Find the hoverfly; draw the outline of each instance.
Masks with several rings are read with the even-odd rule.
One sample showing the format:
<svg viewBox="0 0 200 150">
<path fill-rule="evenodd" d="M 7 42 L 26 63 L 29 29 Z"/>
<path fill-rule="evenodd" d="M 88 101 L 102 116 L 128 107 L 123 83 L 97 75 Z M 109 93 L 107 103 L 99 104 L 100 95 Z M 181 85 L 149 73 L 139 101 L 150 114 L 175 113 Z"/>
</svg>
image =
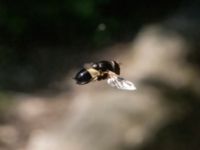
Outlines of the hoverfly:
<svg viewBox="0 0 200 150">
<path fill-rule="evenodd" d="M 119 89 L 126 90 L 136 90 L 136 88 L 134 84 L 132 82 L 125 79 L 119 76 L 120 74 L 120 64 L 115 61 L 108 61 L 105 60 L 94 63 L 91 63 L 89 67 L 82 68 L 75 76 L 74 79 L 75 79 L 77 84 L 83 85 L 88 83 L 92 81 L 96 81 L 107 80 L 107 82 L 110 86 L 115 87 Z"/>
</svg>

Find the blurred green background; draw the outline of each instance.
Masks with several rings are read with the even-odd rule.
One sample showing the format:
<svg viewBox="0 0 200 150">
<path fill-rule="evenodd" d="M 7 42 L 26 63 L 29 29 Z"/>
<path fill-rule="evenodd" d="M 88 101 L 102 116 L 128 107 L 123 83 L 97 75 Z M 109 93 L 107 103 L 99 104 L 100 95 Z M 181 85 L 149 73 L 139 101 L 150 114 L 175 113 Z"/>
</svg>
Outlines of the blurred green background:
<svg viewBox="0 0 200 150">
<path fill-rule="evenodd" d="M 50 82 L 57 80 L 75 64 L 80 64 L 82 58 L 89 57 L 88 54 L 113 43 L 132 40 L 135 35 L 141 27 L 147 24 L 160 21 L 177 11 L 182 5 L 188 4 L 188 1 L 178 0 L 174 1 L 168 0 L 158 2 L 152 1 L 135 1 L 127 0 L 123 1 L 119 0 L 95 0 L 75 1 L 71 0 L 45 1 L 44 0 L 38 1 L 31 0 L 29 1 L 12 1 L 2 0 L 0 3 L 0 83 L 0 89 L 5 90 L 24 91 L 28 92 L 47 87 Z M 73 62 L 75 58 L 77 62 Z"/>
</svg>

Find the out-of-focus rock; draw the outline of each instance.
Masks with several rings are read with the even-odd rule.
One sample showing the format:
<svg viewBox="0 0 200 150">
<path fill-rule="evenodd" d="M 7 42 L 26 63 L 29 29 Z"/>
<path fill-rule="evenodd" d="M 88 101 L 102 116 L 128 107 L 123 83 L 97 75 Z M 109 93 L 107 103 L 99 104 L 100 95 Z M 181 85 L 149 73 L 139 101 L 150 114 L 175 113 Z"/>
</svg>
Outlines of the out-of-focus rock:
<svg viewBox="0 0 200 150">
<path fill-rule="evenodd" d="M 189 48 L 186 41 L 177 34 L 166 31 L 158 25 L 144 28 L 131 45 L 120 46 L 121 50 L 116 50 L 118 54 L 114 57 L 122 63 L 122 76 L 127 79 L 133 81 L 137 87 L 137 91 L 121 91 L 108 86 L 105 82 L 93 83 L 83 86 L 74 85 L 69 98 L 65 94 L 59 99 L 70 99 L 70 103 L 66 103 L 69 109 L 66 112 L 66 116 L 56 120 L 50 127 L 45 127 L 45 130 L 41 129 L 34 130 L 30 135 L 26 148 L 28 150 L 42 150 L 46 149 L 51 150 L 67 150 L 124 150 L 134 148 L 139 148 L 152 140 L 158 131 L 169 122 L 182 114 L 183 110 L 177 105 L 173 106 L 169 101 L 173 100 L 164 95 L 162 90 L 163 86 L 170 87 L 177 90 L 186 87 L 194 87 L 195 83 L 199 82 L 197 75 L 193 68 L 184 60 Z M 104 58 L 112 57 L 112 54 L 106 57 Z M 32 113 L 33 117 L 38 114 Z M 68 82 L 71 83 L 71 77 Z M 113 48 L 111 52 L 115 52 Z M 64 101 L 62 101 L 64 106 Z M 43 105 L 38 105 L 42 107 Z"/>
</svg>

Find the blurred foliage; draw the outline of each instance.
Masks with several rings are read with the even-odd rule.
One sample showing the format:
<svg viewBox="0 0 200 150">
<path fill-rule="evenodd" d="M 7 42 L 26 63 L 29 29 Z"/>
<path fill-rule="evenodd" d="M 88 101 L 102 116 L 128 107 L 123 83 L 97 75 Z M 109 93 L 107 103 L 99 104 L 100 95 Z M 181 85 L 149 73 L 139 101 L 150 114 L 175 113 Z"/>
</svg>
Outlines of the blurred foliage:
<svg viewBox="0 0 200 150">
<path fill-rule="evenodd" d="M 139 28 L 147 23 L 156 22 L 174 12 L 181 4 L 183 0 L 178 0 L 174 1 L 170 0 L 165 0 L 160 2 L 148 1 L 137 1 L 127 0 L 123 1 L 119 0 L 87 0 L 83 1 L 77 0 L 57 0 L 47 1 L 43 0 L 37 1 L 33 0 L 27 1 L 0 0 L 0 73 L 0 89 L 19 90 L 30 90 L 47 85 L 51 81 L 55 79 L 61 78 L 61 74 L 71 68 L 74 60 L 79 60 L 92 50 L 98 48 L 116 41 L 124 41 L 132 39 Z M 98 28 L 102 24 L 106 25 L 104 29 Z"/>
<path fill-rule="evenodd" d="M 141 2 L 137 3 L 132 1 L 126 1 L 98 0 L 94 1 L 90 0 L 80 1 L 81 0 L 74 1 L 70 0 L 50 1 L 30 1 L 26 2 L 22 1 L 13 2 L 4 0 L 0 2 L 1 31 L 4 33 L 1 36 L 1 41 L 8 44 L 15 44 L 21 41 L 24 44 L 35 42 L 42 44 L 46 41 L 48 45 L 52 42 L 54 42 L 50 44 L 58 44 L 67 42 L 68 44 L 79 38 L 83 37 L 92 41 L 93 37 L 97 35 L 96 29 L 99 23 L 104 23 L 108 26 L 107 31 L 113 34 L 113 38 L 120 33 L 122 34 L 127 28 L 136 29 L 142 23 L 146 21 L 150 21 L 158 19 L 161 16 L 165 15 L 170 12 L 170 9 L 173 9 L 177 4 L 173 2 L 173 6 L 168 2 L 164 2 L 165 6 L 164 8 L 161 7 L 155 11 L 152 11 L 155 7 L 153 3 L 151 2 L 144 4 Z M 157 3 L 157 5 L 161 5 L 162 3 Z M 157 11 L 162 12 L 160 13 L 155 13 Z"/>
</svg>

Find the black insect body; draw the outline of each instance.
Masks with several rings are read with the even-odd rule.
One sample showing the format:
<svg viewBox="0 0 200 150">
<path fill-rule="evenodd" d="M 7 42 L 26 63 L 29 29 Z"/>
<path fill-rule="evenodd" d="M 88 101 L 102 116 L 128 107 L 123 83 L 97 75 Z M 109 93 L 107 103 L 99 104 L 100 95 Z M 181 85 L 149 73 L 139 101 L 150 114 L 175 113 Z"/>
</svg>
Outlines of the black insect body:
<svg viewBox="0 0 200 150">
<path fill-rule="evenodd" d="M 92 77 L 90 73 L 90 72 L 85 69 L 81 69 L 76 75 L 74 79 L 76 80 L 77 84 L 83 84 L 81 85 L 89 83 L 92 79 Z"/>
<path fill-rule="evenodd" d="M 119 63 L 118 63 L 115 61 L 108 61 L 105 60 L 90 64 L 90 66 L 88 67 L 83 68 L 75 75 L 74 79 L 75 79 L 77 84 L 82 85 L 86 84 L 92 81 L 108 80 L 107 81 L 107 83 L 113 87 L 117 87 L 118 89 L 129 90 L 135 90 L 136 88 L 133 83 L 121 77 L 119 77 L 120 73 L 120 68 Z"/>
<path fill-rule="evenodd" d="M 119 64 L 115 61 L 102 61 L 92 64 L 92 67 L 97 70 L 102 72 L 111 71 L 117 74 L 118 76 L 120 73 L 120 68 Z"/>
</svg>

